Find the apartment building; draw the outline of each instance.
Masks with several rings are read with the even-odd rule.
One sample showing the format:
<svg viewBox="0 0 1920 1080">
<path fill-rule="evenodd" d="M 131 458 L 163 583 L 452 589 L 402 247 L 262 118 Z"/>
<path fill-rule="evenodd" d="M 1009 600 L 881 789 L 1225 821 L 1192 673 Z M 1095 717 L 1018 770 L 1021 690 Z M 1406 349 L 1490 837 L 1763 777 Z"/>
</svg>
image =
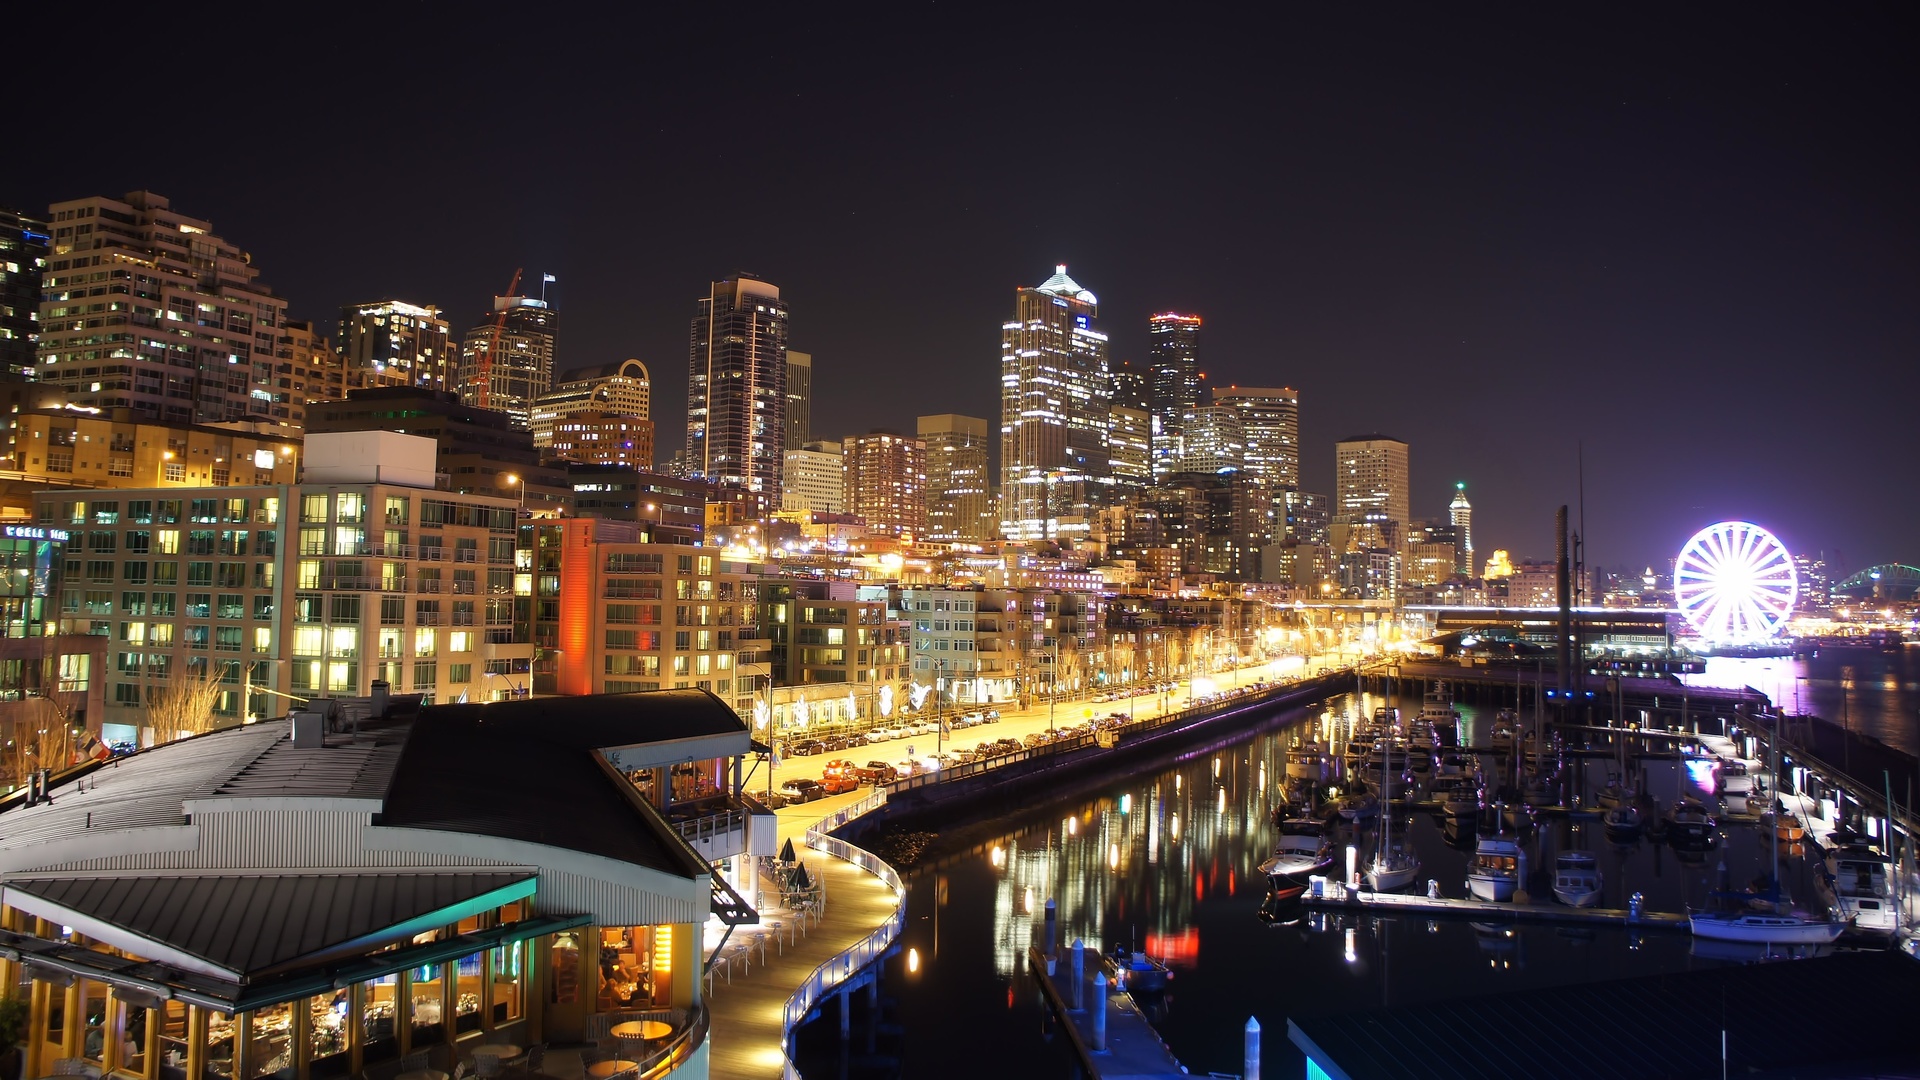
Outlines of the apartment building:
<svg viewBox="0 0 1920 1080">
<path fill-rule="evenodd" d="M 901 590 L 900 604 L 912 627 L 912 676 L 915 682 L 935 687 L 944 701 L 963 704 L 1004 702 L 1056 690 L 1070 692 L 1103 680 L 1097 656 L 1104 606 L 1097 594 L 1033 589 L 914 588 Z"/>
<path fill-rule="evenodd" d="M 161 487 L 104 492 L 50 491 L 37 501 L 39 523 L 69 532 L 60 602 L 61 629 L 110 638 L 105 721 L 133 727 L 150 743 L 144 707 L 173 680 L 217 673 L 222 683 L 209 725 L 283 713 L 289 700 L 370 694 L 375 680 L 435 702 L 504 697 L 524 688 L 532 650 L 514 629 L 516 505 L 508 500 L 435 491 L 432 441 L 388 432 L 310 436 L 305 484 L 231 486 L 215 491 Z"/>
<path fill-rule="evenodd" d="M 774 679 L 778 685 L 837 684 L 895 684 L 908 677 L 910 626 L 907 619 L 891 614 L 885 593 L 848 582 L 770 577 L 761 583 L 760 596 Z"/>
<path fill-rule="evenodd" d="M 169 424 L 142 418 L 131 409 L 116 409 L 100 414 L 63 409 L 39 409 L 13 414 L 6 419 L 6 444 L 0 467 L 10 474 L 0 498 L 0 511 L 16 518 L 34 516 L 37 498 L 48 489 L 216 488 L 292 484 L 298 477 L 302 442 L 293 436 L 255 434 L 223 427 Z"/>
</svg>

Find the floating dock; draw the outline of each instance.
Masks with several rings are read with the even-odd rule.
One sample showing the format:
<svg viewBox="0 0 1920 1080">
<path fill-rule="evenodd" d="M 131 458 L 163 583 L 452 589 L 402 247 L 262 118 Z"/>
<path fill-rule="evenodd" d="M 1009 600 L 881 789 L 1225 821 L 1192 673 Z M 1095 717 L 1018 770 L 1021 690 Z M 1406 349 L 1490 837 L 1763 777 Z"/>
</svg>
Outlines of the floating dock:
<svg viewBox="0 0 1920 1080">
<path fill-rule="evenodd" d="M 1357 911 L 1395 911 L 1437 916 L 1442 915 L 1480 919 L 1490 918 L 1593 924 L 1607 924 L 1681 930 L 1689 929 L 1689 916 L 1675 913 L 1599 908 L 1576 908 L 1558 904 L 1501 902 L 1426 896 L 1418 894 L 1380 893 L 1347 887 L 1336 882 L 1329 882 L 1326 893 L 1319 896 L 1308 893 L 1301 898 L 1308 907 Z"/>
<path fill-rule="evenodd" d="M 1098 947 L 1082 950 L 1087 983 L 1080 988 L 1083 1008 L 1074 1009 L 1072 950 L 1064 947 L 1051 959 L 1037 946 L 1028 947 L 1029 967 L 1053 1016 L 1059 1022 L 1080 1065 L 1091 1080 L 1177 1080 L 1188 1075 L 1126 992 L 1113 988 L 1103 968 Z"/>
</svg>

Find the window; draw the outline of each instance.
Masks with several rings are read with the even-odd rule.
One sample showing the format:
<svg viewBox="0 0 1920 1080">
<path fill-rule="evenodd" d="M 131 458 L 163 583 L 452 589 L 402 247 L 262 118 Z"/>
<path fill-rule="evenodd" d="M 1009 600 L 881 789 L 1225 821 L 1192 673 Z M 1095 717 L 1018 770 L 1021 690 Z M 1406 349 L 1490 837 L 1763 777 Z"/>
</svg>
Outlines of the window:
<svg viewBox="0 0 1920 1080">
<path fill-rule="evenodd" d="M 414 655 L 418 657 L 430 657 L 436 655 L 436 637 L 437 631 L 429 627 L 418 627 L 415 632 L 415 640 Z"/>
<path fill-rule="evenodd" d="M 163 480 L 172 483 L 184 483 L 186 479 L 185 464 L 178 462 L 166 462 L 164 466 Z"/>
<path fill-rule="evenodd" d="M 413 675 L 414 687 L 416 691 L 430 691 L 434 689 L 437 682 L 437 661 L 427 660 L 416 660 L 413 665 Z"/>
<path fill-rule="evenodd" d="M 301 522 L 326 522 L 328 518 L 328 500 L 326 494 L 307 494 L 302 497 Z"/>
<path fill-rule="evenodd" d="M 448 670 L 448 683 L 455 685 L 465 685 L 472 683 L 472 663 L 450 663 Z"/>
</svg>

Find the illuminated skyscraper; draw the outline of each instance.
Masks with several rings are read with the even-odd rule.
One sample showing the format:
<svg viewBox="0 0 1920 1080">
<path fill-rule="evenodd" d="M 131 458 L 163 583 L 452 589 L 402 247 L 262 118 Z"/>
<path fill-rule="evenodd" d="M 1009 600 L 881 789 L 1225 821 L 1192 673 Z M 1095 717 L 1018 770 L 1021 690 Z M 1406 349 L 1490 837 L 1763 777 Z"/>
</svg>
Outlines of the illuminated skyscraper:
<svg viewBox="0 0 1920 1080">
<path fill-rule="evenodd" d="M 361 389 L 385 386 L 407 386 L 435 391 L 457 390 L 458 359 L 450 346 L 450 325 L 437 308 L 392 299 L 348 306 L 341 310 L 336 351 L 345 370 L 346 389 Z"/>
<path fill-rule="evenodd" d="M 1009 539 L 1035 539 L 1056 536 L 1061 517 L 1079 516 L 1109 492 L 1107 434 L 1111 388 L 1107 359 L 1107 336 L 1096 329 L 1097 297 L 1066 275 L 1066 266 L 1058 265 L 1054 275 L 1038 287 L 1017 289 L 1015 319 L 1003 324 L 1001 387 L 1002 530 Z"/>
<path fill-rule="evenodd" d="M 1385 513 L 1385 519 L 1403 529 L 1410 518 L 1410 495 L 1408 443 L 1383 435 L 1370 434 L 1339 441 L 1336 445 L 1336 495 L 1333 510 L 1336 515 L 1358 522 L 1369 512 Z"/>
<path fill-rule="evenodd" d="M 811 440 L 812 354 L 791 350 L 787 350 L 787 385 L 786 390 L 787 410 L 785 424 L 785 447 L 790 449 L 800 447 Z"/>
<path fill-rule="evenodd" d="M 690 336 L 686 462 L 692 475 L 715 482 L 733 484 L 765 496 L 768 506 L 779 506 L 787 425 L 788 311 L 777 287 L 744 274 L 711 284 L 710 295 L 698 301 Z"/>
<path fill-rule="evenodd" d="M 1181 441 L 1181 451 L 1175 471 L 1213 475 L 1244 472 L 1247 438 L 1240 409 L 1225 405 L 1198 406 L 1188 412 Z"/>
<path fill-rule="evenodd" d="M 1244 470 L 1252 480 L 1274 493 L 1299 487 L 1299 399 L 1297 390 L 1281 387 L 1215 387 L 1211 390 L 1214 405 L 1232 407 L 1239 415 L 1244 436 Z"/>
<path fill-rule="evenodd" d="M 843 496 L 847 510 L 865 519 L 871 529 L 895 536 L 923 536 L 927 530 L 927 485 L 926 444 L 917 438 L 894 432 L 878 430 L 843 440 Z"/>
<path fill-rule="evenodd" d="M 1450 521 L 1454 528 L 1461 553 L 1461 561 L 1457 569 L 1471 576 L 1474 564 L 1471 522 L 1472 518 L 1472 507 L 1464 493 L 1465 483 L 1460 481 L 1456 486 L 1456 494 L 1449 507 Z"/>
<path fill-rule="evenodd" d="M 11 210 L 0 209 L 0 370 L 9 376 L 32 379 L 36 376 L 39 327 L 38 317 L 44 272 L 50 245 L 47 225 L 39 220 Z"/>
<path fill-rule="evenodd" d="M 833 441 L 814 441 L 784 451 L 783 481 L 781 509 L 785 511 L 801 511 L 823 513 L 840 513 L 844 511 L 844 467 L 841 443 Z"/>
<path fill-rule="evenodd" d="M 131 408 L 137 417 L 179 424 L 272 420 L 278 376 L 276 354 L 287 304 L 259 281 L 260 271 L 247 254 L 214 233 L 212 223 L 173 212 L 166 197 L 139 190 L 121 198 L 95 197 L 57 203 L 50 208 L 51 247 L 41 293 L 38 379 L 65 390 L 69 405 L 104 409 Z M 84 312 L 90 297 L 124 296 L 126 311 L 109 324 Z"/>
<path fill-rule="evenodd" d="M 1183 452 L 1180 443 L 1186 418 L 1200 403 L 1201 374 L 1198 367 L 1198 342 L 1202 321 L 1199 316 L 1168 312 L 1151 316 L 1149 321 L 1150 349 L 1149 365 L 1150 409 L 1154 425 L 1153 444 L 1154 477 L 1158 479 L 1180 469 L 1179 460 Z"/>
<path fill-rule="evenodd" d="M 623 418 L 628 434 L 645 428 L 639 439 L 621 438 L 621 442 L 634 442 L 634 446 L 624 446 L 620 462 L 648 470 L 652 467 L 653 436 L 650 371 L 639 359 L 628 359 L 621 362 L 573 371 L 535 402 L 531 424 L 534 446 L 545 455 L 555 444 L 554 434 L 560 424 L 574 415 L 593 413 L 608 418 Z M 622 425 L 615 423 L 607 430 L 618 431 Z"/>
<path fill-rule="evenodd" d="M 983 541 L 992 539 L 998 531 L 992 512 L 988 450 L 988 423 L 985 419 L 953 414 L 919 416 L 916 430 L 926 448 L 927 538 L 937 541 Z"/>
<path fill-rule="evenodd" d="M 522 296 L 494 297 L 493 313 L 468 333 L 461 348 L 459 386 L 463 404 L 507 413 L 514 427 L 530 431 L 534 401 L 551 389 L 555 358 L 556 314 L 544 299 Z"/>
<path fill-rule="evenodd" d="M 1152 394 L 1149 373 L 1128 361 L 1118 361 L 1110 364 L 1113 406 L 1131 409 L 1152 415 Z"/>
</svg>

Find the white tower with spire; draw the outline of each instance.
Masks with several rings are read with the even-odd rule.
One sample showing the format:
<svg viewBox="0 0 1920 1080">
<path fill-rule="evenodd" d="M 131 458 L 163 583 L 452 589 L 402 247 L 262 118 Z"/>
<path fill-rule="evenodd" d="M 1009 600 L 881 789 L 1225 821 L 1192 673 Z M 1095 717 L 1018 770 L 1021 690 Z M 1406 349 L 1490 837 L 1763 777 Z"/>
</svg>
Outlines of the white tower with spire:
<svg viewBox="0 0 1920 1080">
<path fill-rule="evenodd" d="M 1462 571 L 1470 575 L 1475 564 L 1473 554 L 1474 550 L 1471 530 L 1472 508 L 1464 492 L 1465 482 L 1456 482 L 1456 494 L 1449 507 L 1450 521 L 1456 532 L 1461 555 Z"/>
</svg>

